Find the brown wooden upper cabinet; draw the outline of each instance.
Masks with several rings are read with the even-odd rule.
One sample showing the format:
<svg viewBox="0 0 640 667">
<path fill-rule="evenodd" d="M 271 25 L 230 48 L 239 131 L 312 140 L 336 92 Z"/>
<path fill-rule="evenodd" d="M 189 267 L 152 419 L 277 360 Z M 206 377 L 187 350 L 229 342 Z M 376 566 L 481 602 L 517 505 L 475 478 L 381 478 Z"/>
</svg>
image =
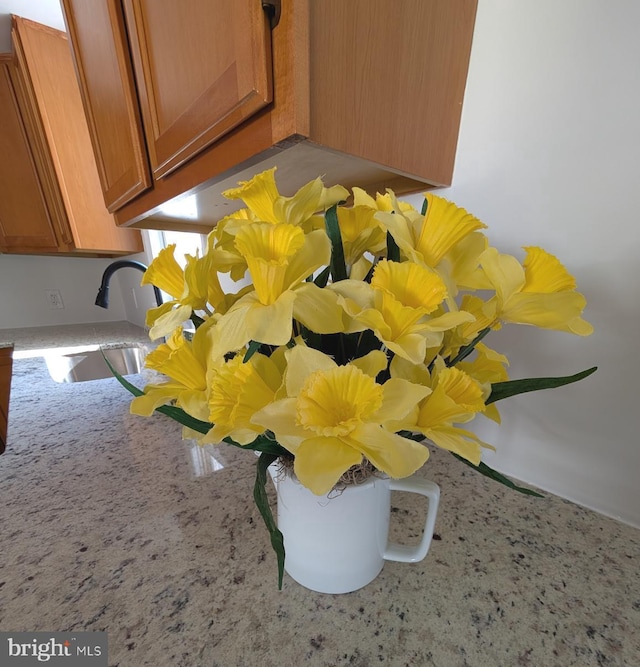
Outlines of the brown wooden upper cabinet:
<svg viewBox="0 0 640 667">
<path fill-rule="evenodd" d="M 0 347 L 0 455 L 5 451 L 7 437 L 10 392 L 12 375 L 12 360 L 13 346 Z"/>
<path fill-rule="evenodd" d="M 176 229 L 210 226 L 238 205 L 219 196 L 222 190 L 261 170 L 276 165 L 279 188 L 285 195 L 320 174 L 327 183 L 363 187 L 371 191 L 392 187 L 400 194 L 451 184 L 477 0 L 275 0 L 271 3 L 255 0 L 61 0 L 107 206 L 120 225 Z M 178 207 L 185 194 L 194 195 L 190 206 L 181 214 Z"/>
<path fill-rule="evenodd" d="M 12 36 L 14 53 L 0 55 L 0 212 L 0 251 L 10 253 L 37 254 L 62 254 L 92 256 L 111 256 L 135 253 L 143 249 L 139 231 L 118 228 L 113 217 L 105 207 L 80 94 L 65 33 L 13 16 Z"/>
</svg>

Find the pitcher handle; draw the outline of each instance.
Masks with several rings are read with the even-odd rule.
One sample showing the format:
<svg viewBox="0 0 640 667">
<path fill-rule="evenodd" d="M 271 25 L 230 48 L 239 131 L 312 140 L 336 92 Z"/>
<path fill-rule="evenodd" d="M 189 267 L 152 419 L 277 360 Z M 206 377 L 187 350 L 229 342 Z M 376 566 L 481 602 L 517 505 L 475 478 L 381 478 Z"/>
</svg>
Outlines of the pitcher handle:
<svg viewBox="0 0 640 667">
<path fill-rule="evenodd" d="M 418 478 L 408 478 L 398 480 L 390 479 L 390 490 L 415 493 L 425 496 L 429 502 L 424 531 L 421 541 L 417 546 L 408 546 L 395 543 L 388 543 L 383 556 L 385 560 L 404 562 L 418 562 L 425 558 L 429 550 L 434 530 L 436 517 L 439 504 L 440 490 L 438 485 L 430 481 Z"/>
</svg>

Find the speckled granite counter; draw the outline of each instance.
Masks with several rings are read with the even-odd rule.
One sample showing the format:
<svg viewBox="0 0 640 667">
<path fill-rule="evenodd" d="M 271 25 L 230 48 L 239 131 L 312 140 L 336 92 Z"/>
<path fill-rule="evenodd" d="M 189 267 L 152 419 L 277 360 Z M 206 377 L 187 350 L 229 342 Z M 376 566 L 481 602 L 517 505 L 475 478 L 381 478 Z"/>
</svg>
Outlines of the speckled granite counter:
<svg viewBox="0 0 640 667">
<path fill-rule="evenodd" d="M 4 329 L 0 329 L 0 347 L 14 343 L 16 351 L 24 351 L 66 346 L 75 346 L 95 344 L 149 342 L 143 329 L 128 322 L 108 322 L 104 323 Z"/>
<path fill-rule="evenodd" d="M 307 664 L 314 665 L 477 667 L 630 666 L 640 665 L 640 533 L 632 528 L 552 496 L 541 500 L 520 496 L 478 476 L 447 455 L 436 451 L 423 473 L 441 485 L 442 497 L 435 538 L 426 561 L 415 565 L 388 563 L 376 581 L 358 592 L 339 596 L 315 594 L 285 577 L 283 591 L 277 591 L 275 558 L 251 496 L 255 462 L 254 455 L 226 448 L 200 449 L 180 440 L 180 426 L 162 417 L 147 419 L 128 415 L 129 396 L 114 379 L 66 385 L 52 383 L 41 358 L 15 360 L 8 449 L 0 459 L 0 629 L 5 630 L 107 630 L 109 638 L 109 664 L 113 667 L 246 667 Z M 421 509 L 410 506 L 413 496 L 394 496 L 395 537 L 416 533 Z M 95 325 L 94 341 L 112 342 L 137 332 Z M 46 346 L 33 341 L 13 333 L 17 348 Z"/>
</svg>

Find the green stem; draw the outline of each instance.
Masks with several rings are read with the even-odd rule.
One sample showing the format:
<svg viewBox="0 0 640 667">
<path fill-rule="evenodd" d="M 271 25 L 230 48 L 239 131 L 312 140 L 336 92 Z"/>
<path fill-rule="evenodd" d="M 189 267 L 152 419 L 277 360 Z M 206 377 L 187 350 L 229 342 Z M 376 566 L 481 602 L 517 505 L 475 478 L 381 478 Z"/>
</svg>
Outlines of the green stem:
<svg viewBox="0 0 640 667">
<path fill-rule="evenodd" d="M 491 331 L 491 327 L 487 327 L 481 331 L 474 339 L 471 343 L 461 348 L 458 353 L 453 360 L 448 360 L 446 364 L 448 368 L 454 366 L 458 363 L 467 357 L 474 349 L 479 342 Z"/>
</svg>

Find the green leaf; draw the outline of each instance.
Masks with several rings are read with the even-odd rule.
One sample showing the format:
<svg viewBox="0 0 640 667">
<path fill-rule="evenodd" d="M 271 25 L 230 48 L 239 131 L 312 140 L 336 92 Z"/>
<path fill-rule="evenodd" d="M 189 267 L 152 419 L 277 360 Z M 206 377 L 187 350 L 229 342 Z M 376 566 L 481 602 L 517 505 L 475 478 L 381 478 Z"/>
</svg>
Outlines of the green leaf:
<svg viewBox="0 0 640 667">
<path fill-rule="evenodd" d="M 109 361 L 106 356 L 103 349 L 101 348 L 101 352 L 105 362 L 112 373 L 120 383 L 123 386 L 131 393 L 135 396 L 140 396 L 144 395 L 144 392 L 134 385 L 128 381 L 117 372 L 113 366 Z"/>
<path fill-rule="evenodd" d="M 477 466 L 464 458 L 452 452 L 451 452 L 453 456 L 481 474 L 500 483 L 509 488 L 526 495 L 543 498 L 544 496 L 528 488 L 518 486 L 511 480 L 482 462 Z"/>
<path fill-rule="evenodd" d="M 325 218 L 325 222 L 326 230 L 332 245 L 331 264 L 331 274 L 334 283 L 347 278 L 347 274 L 344 255 L 344 251 L 339 226 L 337 214 L 337 205 L 334 205 L 326 211 Z"/>
<path fill-rule="evenodd" d="M 399 247 L 390 232 L 387 232 L 387 259 L 391 261 L 400 262 L 400 251 Z"/>
<path fill-rule="evenodd" d="M 314 282 L 318 287 L 323 288 L 327 285 L 328 279 L 331 272 L 331 266 L 326 266 L 315 279 Z"/>
<path fill-rule="evenodd" d="M 465 346 L 460 349 L 458 353 L 453 359 L 446 362 L 447 367 L 451 367 L 456 365 L 459 362 L 466 358 L 475 348 L 478 343 L 492 330 L 488 327 L 479 332 L 472 342 Z"/>
<path fill-rule="evenodd" d="M 283 535 L 278 529 L 270 508 L 266 492 L 267 468 L 279 457 L 276 455 L 262 452 L 258 460 L 256 478 L 254 486 L 254 500 L 257 507 L 269 532 L 272 546 L 277 556 L 278 570 L 278 587 L 281 591 L 284 570 L 285 554 Z"/>
<path fill-rule="evenodd" d="M 236 442 L 229 437 L 224 438 L 223 442 L 237 447 L 243 449 L 257 451 L 275 455 L 277 457 L 288 455 L 288 451 L 284 448 L 272 438 L 270 438 L 265 435 L 258 435 L 253 442 L 246 445 L 242 445 Z"/>
<path fill-rule="evenodd" d="M 257 352 L 261 345 L 261 343 L 253 340 L 250 343 L 246 353 L 243 360 L 243 363 L 247 363 L 253 355 Z"/>
<path fill-rule="evenodd" d="M 398 435 L 406 439 L 412 440 L 416 442 L 421 442 L 425 440 L 425 436 L 421 433 L 417 433 L 405 430 L 397 432 L 397 436 Z"/>
<path fill-rule="evenodd" d="M 422 206 L 421 211 L 421 215 L 424 216 L 426 215 L 428 203 L 426 196 L 425 197 Z"/>
<path fill-rule="evenodd" d="M 582 380 L 595 372 L 598 367 L 592 367 L 574 375 L 569 376 L 530 378 L 509 381 L 492 384 L 491 389 L 491 393 L 486 402 L 487 405 L 511 396 L 529 392 L 558 387 L 573 383 Z"/>
<path fill-rule="evenodd" d="M 205 434 L 213 427 L 213 424 L 199 420 L 193 417 L 180 408 L 175 406 L 162 405 L 155 410 L 169 417 L 180 424 L 200 433 Z"/>
<path fill-rule="evenodd" d="M 192 312 L 190 316 L 190 319 L 194 325 L 196 329 L 203 324 L 205 320 L 197 315 L 193 312 Z"/>
</svg>

